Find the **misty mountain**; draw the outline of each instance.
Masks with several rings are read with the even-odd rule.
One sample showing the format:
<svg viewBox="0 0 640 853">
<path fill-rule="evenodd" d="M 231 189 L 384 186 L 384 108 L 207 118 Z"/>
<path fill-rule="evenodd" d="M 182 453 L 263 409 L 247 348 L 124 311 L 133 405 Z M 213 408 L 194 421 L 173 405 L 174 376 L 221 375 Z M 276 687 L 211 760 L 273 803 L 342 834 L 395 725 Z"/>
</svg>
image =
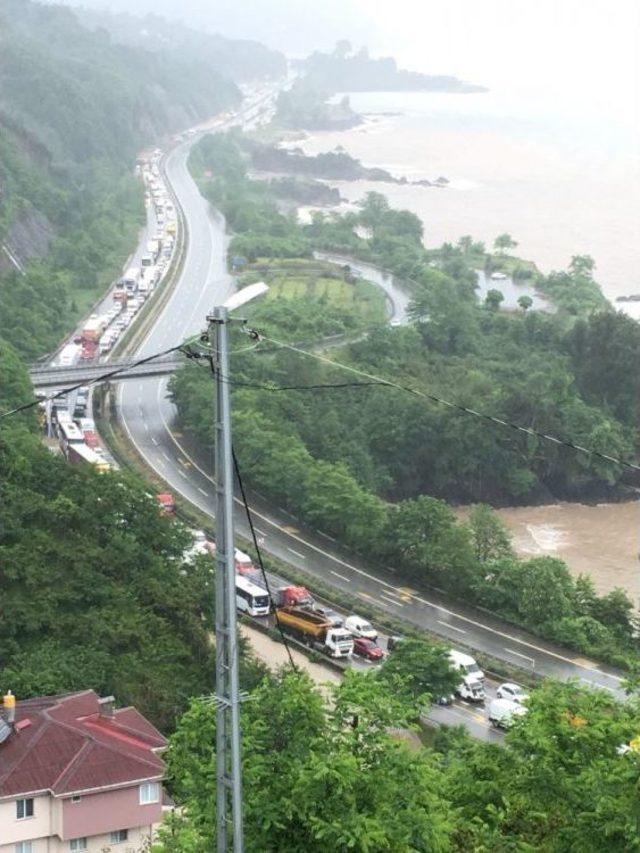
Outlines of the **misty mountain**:
<svg viewBox="0 0 640 853">
<path fill-rule="evenodd" d="M 339 38 L 348 38 L 359 43 L 372 42 L 375 28 L 371 18 L 352 0 L 324 0 L 320 3 L 309 0 L 189 0 L 185 2 L 181 0 L 66 0 L 72 5 L 98 10 L 129 13 L 142 16 L 152 14 L 179 21 L 200 30 L 237 39 L 254 39 L 292 55 L 301 56 L 317 49 L 329 49 Z"/>
</svg>

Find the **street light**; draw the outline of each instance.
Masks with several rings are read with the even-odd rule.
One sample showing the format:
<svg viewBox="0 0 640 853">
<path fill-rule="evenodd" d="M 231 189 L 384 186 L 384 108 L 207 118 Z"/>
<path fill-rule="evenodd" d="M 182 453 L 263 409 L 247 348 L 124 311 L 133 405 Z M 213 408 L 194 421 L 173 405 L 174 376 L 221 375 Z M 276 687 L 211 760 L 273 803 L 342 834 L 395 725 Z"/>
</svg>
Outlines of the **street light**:
<svg viewBox="0 0 640 853">
<path fill-rule="evenodd" d="M 230 811 L 233 830 L 233 849 L 235 853 L 243 853 L 242 795 L 239 670 L 235 578 L 233 507 L 233 477 L 229 373 L 228 325 L 230 321 L 229 313 L 266 292 L 269 286 L 260 282 L 244 288 L 228 298 L 222 306 L 215 307 L 207 319 L 209 326 L 209 340 L 213 347 L 213 362 L 216 390 L 214 421 L 215 426 L 216 542 L 215 563 L 216 706 L 217 710 L 216 741 L 216 782 L 217 852 L 224 853 L 229 849 L 228 825 Z"/>
</svg>

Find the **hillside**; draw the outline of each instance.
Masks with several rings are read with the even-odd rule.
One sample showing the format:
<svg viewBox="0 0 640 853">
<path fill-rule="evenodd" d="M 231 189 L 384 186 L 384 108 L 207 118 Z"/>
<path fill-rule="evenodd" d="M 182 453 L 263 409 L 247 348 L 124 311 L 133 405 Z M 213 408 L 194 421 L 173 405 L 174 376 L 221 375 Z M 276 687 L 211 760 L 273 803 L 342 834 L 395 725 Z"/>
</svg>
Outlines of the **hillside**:
<svg viewBox="0 0 640 853">
<path fill-rule="evenodd" d="M 201 50 L 186 49 L 190 31 L 181 29 L 174 42 L 169 41 L 169 25 L 164 24 L 165 38 L 151 49 L 118 43 L 106 29 L 107 16 L 99 29 L 88 29 L 69 8 L 12 0 L 0 3 L 0 334 L 12 342 L 21 353 L 30 359 L 50 350 L 119 269 L 131 248 L 132 238 L 143 218 L 142 187 L 133 177 L 135 152 L 165 136 L 239 102 L 241 93 L 232 79 L 219 73 L 234 52 L 251 69 L 251 55 L 256 55 L 255 74 L 279 70 L 282 57 L 260 46 L 217 39 L 211 42 L 201 41 Z"/>
</svg>

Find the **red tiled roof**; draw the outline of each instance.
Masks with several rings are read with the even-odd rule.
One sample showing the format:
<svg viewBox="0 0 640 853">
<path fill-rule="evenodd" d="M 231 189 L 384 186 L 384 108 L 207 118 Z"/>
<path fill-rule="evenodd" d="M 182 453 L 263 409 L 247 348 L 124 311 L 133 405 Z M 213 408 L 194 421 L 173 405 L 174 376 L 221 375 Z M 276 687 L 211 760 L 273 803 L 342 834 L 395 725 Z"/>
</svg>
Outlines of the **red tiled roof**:
<svg viewBox="0 0 640 853">
<path fill-rule="evenodd" d="M 47 697 L 16 702 L 16 722 L 30 719 L 30 725 L 12 733 L 0 747 L 0 796 L 15 796 L 49 789 L 54 795 L 63 796 L 78 791 L 125 785 L 141 780 L 162 777 L 165 764 L 155 751 L 166 746 L 166 739 L 134 708 L 117 709 L 112 717 L 99 716 L 98 694 L 91 690 L 68 695 Z"/>
</svg>

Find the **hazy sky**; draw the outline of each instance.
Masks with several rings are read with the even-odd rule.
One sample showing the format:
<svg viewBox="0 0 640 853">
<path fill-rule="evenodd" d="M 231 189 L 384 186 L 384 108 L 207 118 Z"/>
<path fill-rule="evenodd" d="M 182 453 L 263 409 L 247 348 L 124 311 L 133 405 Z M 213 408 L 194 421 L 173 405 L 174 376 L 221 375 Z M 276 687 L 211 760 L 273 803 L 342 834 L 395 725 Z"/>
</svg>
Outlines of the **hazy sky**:
<svg viewBox="0 0 640 853">
<path fill-rule="evenodd" d="M 562 92 L 568 92 L 584 103 L 610 111 L 625 103 L 628 110 L 633 110 L 632 97 L 639 97 L 640 3 L 636 0 L 444 0 L 438 3 L 427 0 L 382 0 L 374 5 L 368 0 L 354 0 L 367 16 L 374 18 L 378 35 L 376 47 L 396 54 L 408 65 L 420 70 L 454 74 L 490 86 L 511 87 L 522 92 L 535 93 L 546 90 L 553 96 L 559 81 Z"/>
</svg>

